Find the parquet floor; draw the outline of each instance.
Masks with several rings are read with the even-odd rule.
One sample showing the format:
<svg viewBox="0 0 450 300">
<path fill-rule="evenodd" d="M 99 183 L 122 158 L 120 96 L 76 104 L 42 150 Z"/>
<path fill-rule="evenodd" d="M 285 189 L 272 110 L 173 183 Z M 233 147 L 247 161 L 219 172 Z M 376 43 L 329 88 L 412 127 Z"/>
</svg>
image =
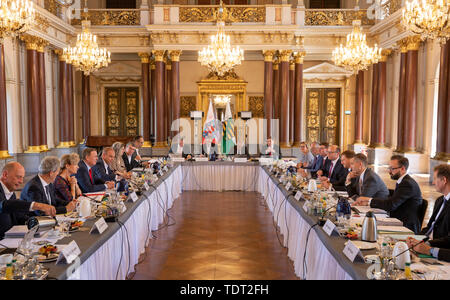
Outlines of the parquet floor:
<svg viewBox="0 0 450 300">
<path fill-rule="evenodd" d="M 136 268 L 136 273 L 133 279 L 201 280 L 231 280 L 250 279 L 259 280 L 298 279 L 294 273 L 293 265 L 287 256 L 287 250 L 280 246 L 272 221 L 272 213 L 262 205 L 263 201 L 257 193 L 247 192 L 200 192 L 195 191 L 182 193 L 180 198 L 176 200 L 173 207 L 169 212 L 177 224 L 162 229 L 154 233 L 157 239 L 152 240 L 146 251 L 145 258 Z"/>
</svg>

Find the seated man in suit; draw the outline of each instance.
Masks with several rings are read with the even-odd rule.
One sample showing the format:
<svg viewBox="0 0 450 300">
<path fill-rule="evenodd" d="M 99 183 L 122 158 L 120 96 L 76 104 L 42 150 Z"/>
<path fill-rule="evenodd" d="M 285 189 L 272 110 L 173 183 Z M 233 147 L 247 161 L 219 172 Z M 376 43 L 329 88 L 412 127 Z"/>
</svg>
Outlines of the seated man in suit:
<svg viewBox="0 0 450 300">
<path fill-rule="evenodd" d="M 316 158 L 311 166 L 302 167 L 302 169 L 298 170 L 303 177 L 310 178 L 317 178 L 317 171 L 321 169 L 322 168 L 327 157 L 327 155 L 328 143 L 322 143 L 318 144 L 314 141 L 311 145 L 311 151 L 316 157 Z M 317 155 L 314 154 L 316 150 L 316 146 L 317 148 Z"/>
<path fill-rule="evenodd" d="M 262 147 L 261 151 L 261 155 L 272 157 L 274 160 L 281 159 L 281 155 L 280 148 L 276 145 L 274 145 L 274 143 L 272 139 L 271 138 L 267 138 L 266 145 Z"/>
<path fill-rule="evenodd" d="M 436 200 L 434 207 L 433 213 L 426 227 L 421 232 L 422 235 L 426 235 L 432 238 L 429 242 L 432 247 L 441 240 L 449 237 L 450 235 L 450 165 L 446 164 L 435 166 L 434 171 L 433 182 L 436 188 L 437 192 L 444 194 Z"/>
<path fill-rule="evenodd" d="M 336 145 L 329 145 L 327 153 L 327 159 L 323 167 L 317 173 L 322 184 L 326 189 L 331 185 L 329 184 L 340 186 L 344 184 L 346 178 L 349 171 L 342 164 L 340 158 L 340 148 Z"/>
<path fill-rule="evenodd" d="M 56 214 L 64 214 L 75 209 L 76 201 L 72 201 L 65 206 L 60 203 L 59 202 L 55 194 L 55 190 L 53 184 L 60 170 L 60 161 L 57 157 L 51 156 L 46 156 L 41 162 L 39 168 L 39 173 L 26 184 L 21 193 L 21 200 L 29 202 L 36 202 L 50 205 L 56 207 Z"/>
<path fill-rule="evenodd" d="M 98 178 L 105 183 L 109 181 L 115 181 L 116 174 L 114 172 L 110 167 L 110 165 L 115 158 L 115 151 L 110 147 L 105 147 L 102 152 L 102 157 L 98 159 L 97 163 L 96 164 L 92 169 L 96 176 Z"/>
<path fill-rule="evenodd" d="M 79 168 L 76 174 L 77 181 L 80 188 L 83 193 L 90 193 L 103 191 L 114 188 L 114 181 L 109 181 L 105 182 L 100 178 L 96 175 L 92 168 L 96 165 L 98 158 L 97 151 L 92 148 L 85 148 L 82 153 L 82 159 L 79 163 Z"/>
<path fill-rule="evenodd" d="M 141 161 L 142 159 L 141 155 L 140 155 L 139 151 L 142 147 L 144 144 L 144 139 L 142 136 L 138 135 L 133 138 L 132 143 L 135 148 L 135 150 L 133 154 L 132 153 L 132 158 L 138 161 Z"/>
<path fill-rule="evenodd" d="M 355 155 L 351 162 L 351 171 L 348 175 L 346 179 L 345 186 L 349 196 L 350 197 L 362 196 L 374 198 L 385 198 L 389 197 L 389 192 L 385 184 L 378 174 L 375 173 L 372 169 L 368 168 L 368 162 L 367 158 L 364 154 L 360 153 Z"/>
<path fill-rule="evenodd" d="M 414 246 L 413 250 L 421 254 L 429 255 L 434 257 L 442 261 L 450 262 L 450 235 L 439 240 L 439 242 L 434 242 L 434 244 L 430 241 L 425 243 L 421 243 L 417 240 L 411 237 L 408 237 L 407 240 L 408 247 L 410 248 Z"/>
<path fill-rule="evenodd" d="M 180 138 L 178 143 L 174 143 L 174 140 L 172 140 L 172 145 L 170 149 L 169 148 L 169 153 L 177 156 L 181 156 L 186 159 L 190 159 L 192 157 L 190 149 L 186 146 L 184 144 L 184 139 L 182 138 Z"/>
<path fill-rule="evenodd" d="M 354 156 L 355 156 L 355 152 L 351 150 L 345 150 L 340 156 L 342 166 L 349 172 L 351 171 L 350 166 L 351 168 L 351 162 Z M 322 184 L 324 187 L 328 189 L 331 185 L 335 191 L 346 191 L 345 182 L 345 178 L 341 177 L 341 178 L 333 183 L 328 182 L 323 180 Z"/>
<path fill-rule="evenodd" d="M 15 191 L 19 189 L 23 181 L 25 174 L 25 170 L 21 164 L 17 162 L 9 162 L 3 167 L 0 179 L 0 239 L 4 238 L 4 233 L 8 231 L 12 227 L 16 225 L 23 225 L 26 221 L 26 215 L 30 212 L 37 210 L 41 211 L 45 214 L 51 216 L 55 216 L 56 212 L 55 207 L 37 202 L 28 202 L 16 199 Z"/>
<path fill-rule="evenodd" d="M 422 197 L 420 188 L 416 181 L 406 173 L 409 166 L 409 162 L 407 158 L 399 155 L 395 155 L 391 157 L 389 170 L 390 178 L 397 181 L 396 187 L 392 195 L 386 198 L 380 198 L 360 197 L 351 205 L 356 206 L 368 206 L 385 210 L 389 213 L 390 217 L 396 218 L 402 221 L 404 226 L 410 229 L 416 234 L 420 233 L 421 225 L 419 219 L 419 209 L 422 204 Z"/>
</svg>

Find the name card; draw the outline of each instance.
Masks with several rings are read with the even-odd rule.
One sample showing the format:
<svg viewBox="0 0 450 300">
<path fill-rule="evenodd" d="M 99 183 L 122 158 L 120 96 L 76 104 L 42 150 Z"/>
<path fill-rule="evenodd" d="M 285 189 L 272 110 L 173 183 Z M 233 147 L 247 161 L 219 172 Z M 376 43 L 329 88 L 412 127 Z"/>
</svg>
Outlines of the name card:
<svg viewBox="0 0 450 300">
<path fill-rule="evenodd" d="M 247 162 L 247 158 L 245 157 L 235 157 L 234 160 L 235 163 L 245 163 Z"/>
<path fill-rule="evenodd" d="M 166 166 L 163 168 L 164 172 L 168 172 L 169 170 L 167 166 Z"/>
<path fill-rule="evenodd" d="M 307 202 L 306 200 L 303 206 L 303 210 L 307 213 L 308 213 L 308 207 Z"/>
<path fill-rule="evenodd" d="M 203 162 L 208 161 L 208 157 L 196 157 L 194 158 L 196 162 Z"/>
<path fill-rule="evenodd" d="M 146 181 L 144 184 L 144 188 L 147 192 L 148 191 L 150 187 L 149 186 Z"/>
<path fill-rule="evenodd" d="M 72 263 L 79 255 L 81 251 L 75 241 L 71 241 L 67 246 L 62 249 L 60 253 L 56 262 L 56 264 L 60 263 L 64 263 L 64 262 L 68 264 Z"/>
<path fill-rule="evenodd" d="M 346 245 L 343 251 L 343 252 L 346 256 L 351 262 L 354 262 L 357 257 L 362 258 L 360 259 L 364 260 L 364 258 L 360 250 L 353 242 L 349 240 Z"/>
<path fill-rule="evenodd" d="M 99 232 L 97 233 L 102 234 L 108 227 L 108 225 L 102 216 L 98 221 L 96 221 L 90 231 L 90 235 L 91 234 L 95 232 Z"/>
<path fill-rule="evenodd" d="M 298 201 L 300 200 L 303 195 L 301 191 L 297 191 L 297 193 L 296 193 L 294 198 Z"/>
<path fill-rule="evenodd" d="M 273 160 L 273 158 L 265 157 L 261 157 L 259 160 L 260 164 L 263 165 L 267 165 L 272 164 Z M 273 166 L 272 167 L 273 169 Z"/>
<path fill-rule="evenodd" d="M 136 202 L 138 200 L 138 196 L 137 196 L 136 192 L 134 192 L 130 194 L 129 199 L 133 200 L 132 201 L 132 202 Z"/>
<path fill-rule="evenodd" d="M 285 187 L 288 192 L 289 190 L 292 186 L 293 185 L 289 182 L 288 182 Z"/>
<path fill-rule="evenodd" d="M 331 236 L 336 227 L 336 226 L 333 222 L 328 219 L 325 224 L 324 223 L 323 229 L 328 236 Z"/>
<path fill-rule="evenodd" d="M 186 160 L 182 157 L 173 157 L 171 158 L 173 162 L 183 162 Z"/>
<path fill-rule="evenodd" d="M 163 176 L 163 170 L 160 170 L 158 173 L 159 176 Z"/>
</svg>

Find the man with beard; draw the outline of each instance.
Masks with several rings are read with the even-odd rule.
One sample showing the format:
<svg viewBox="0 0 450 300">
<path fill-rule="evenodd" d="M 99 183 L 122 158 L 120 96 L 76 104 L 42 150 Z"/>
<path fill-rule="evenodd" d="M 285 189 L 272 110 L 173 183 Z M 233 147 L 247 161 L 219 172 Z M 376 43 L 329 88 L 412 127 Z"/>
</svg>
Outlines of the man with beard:
<svg viewBox="0 0 450 300">
<path fill-rule="evenodd" d="M 416 234 L 420 233 L 421 225 L 419 219 L 419 208 L 422 204 L 422 197 L 420 188 L 416 181 L 406 173 L 409 166 L 409 162 L 407 158 L 399 155 L 395 155 L 391 157 L 389 171 L 390 176 L 392 180 L 397 180 L 396 187 L 392 195 L 385 199 L 381 198 L 358 197 L 357 200 L 352 204 L 355 206 L 369 206 L 372 208 L 378 208 L 387 211 L 391 217 L 396 218 L 402 221 L 404 226 L 412 231 Z"/>
</svg>

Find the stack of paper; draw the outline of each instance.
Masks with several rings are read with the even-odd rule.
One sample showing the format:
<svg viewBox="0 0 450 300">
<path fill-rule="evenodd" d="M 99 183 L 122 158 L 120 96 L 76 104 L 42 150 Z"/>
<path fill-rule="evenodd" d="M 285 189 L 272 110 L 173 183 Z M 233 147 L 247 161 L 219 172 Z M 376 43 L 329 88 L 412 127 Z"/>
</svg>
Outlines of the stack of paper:
<svg viewBox="0 0 450 300">
<path fill-rule="evenodd" d="M 8 231 L 5 234 L 5 238 L 23 238 L 25 235 L 29 230 L 27 226 L 25 225 L 19 225 L 13 227 Z M 38 232 L 35 235 L 35 237 L 38 237 L 42 234 Z"/>
<path fill-rule="evenodd" d="M 414 232 L 409 229 L 405 227 L 399 226 L 377 226 L 378 231 L 380 234 L 387 233 L 395 233 L 410 234 L 414 234 Z"/>
</svg>

